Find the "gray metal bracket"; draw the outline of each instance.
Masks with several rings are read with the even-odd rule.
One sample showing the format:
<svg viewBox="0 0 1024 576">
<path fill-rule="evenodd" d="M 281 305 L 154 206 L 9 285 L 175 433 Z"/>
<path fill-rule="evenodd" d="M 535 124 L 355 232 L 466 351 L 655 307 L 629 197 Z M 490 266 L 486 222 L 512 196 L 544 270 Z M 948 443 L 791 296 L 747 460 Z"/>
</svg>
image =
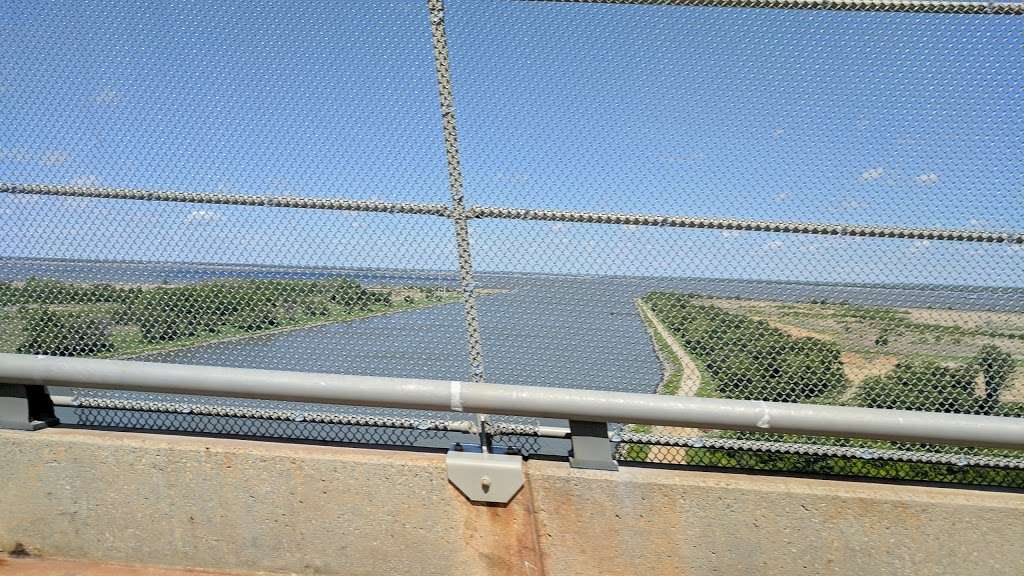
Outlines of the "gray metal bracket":
<svg viewBox="0 0 1024 576">
<path fill-rule="evenodd" d="M 607 423 L 603 422 L 569 420 L 572 447 L 569 460 L 570 466 L 574 468 L 618 471 L 617 462 L 612 458 L 613 450 L 608 435 Z"/>
<path fill-rule="evenodd" d="M 32 431 L 58 424 L 51 398 L 45 386 L 13 384 L 0 384 L 0 429 L 8 429 Z"/>
<path fill-rule="evenodd" d="M 491 451 L 484 452 L 478 445 L 468 445 L 456 444 L 447 454 L 446 462 L 449 481 L 454 485 L 472 502 L 499 503 L 508 503 L 518 492 L 524 484 L 523 460 L 521 455 L 508 453 L 501 447 L 493 447 Z"/>
</svg>

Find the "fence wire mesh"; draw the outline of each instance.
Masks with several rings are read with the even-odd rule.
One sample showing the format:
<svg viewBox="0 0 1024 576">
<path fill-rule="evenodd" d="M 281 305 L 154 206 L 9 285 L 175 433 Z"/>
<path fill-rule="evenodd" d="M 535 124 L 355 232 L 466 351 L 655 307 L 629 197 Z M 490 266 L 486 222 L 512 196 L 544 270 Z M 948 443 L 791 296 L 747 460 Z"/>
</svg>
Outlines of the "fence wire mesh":
<svg viewBox="0 0 1024 576">
<path fill-rule="evenodd" d="M 0 233 L 0 351 L 488 382 L 1024 417 L 1024 167 L 1022 4 L 937 2 L 545 2 L 412 0 L 387 2 L 247 2 L 212 8 L 191 4 L 127 7 L 114 2 L 8 4 L 0 65 Z M 1022 452 L 643 426 L 626 423 L 612 427 L 620 460 L 1024 486 Z M 442 444 L 475 431 L 449 414 L 78 391 L 67 415 L 88 424 L 385 443 Z M 536 419 L 499 418 L 496 439 L 530 453 L 565 452 L 567 441 L 530 434 Z"/>
</svg>

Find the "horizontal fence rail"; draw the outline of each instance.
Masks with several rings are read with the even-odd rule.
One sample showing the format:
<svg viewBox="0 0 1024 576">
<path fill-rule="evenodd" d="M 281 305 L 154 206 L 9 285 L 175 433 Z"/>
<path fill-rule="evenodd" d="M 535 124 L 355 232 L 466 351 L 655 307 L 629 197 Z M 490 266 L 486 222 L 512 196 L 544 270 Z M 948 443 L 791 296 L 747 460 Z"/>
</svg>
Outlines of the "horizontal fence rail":
<svg viewBox="0 0 1024 576">
<path fill-rule="evenodd" d="M 704 229 L 900 239 L 1019 244 L 1024 244 L 1024 231 L 1006 232 L 946 229 L 922 229 L 825 223 L 750 220 L 683 216 L 546 210 L 541 209 L 473 206 L 465 209 L 464 217 L 468 219 L 502 219 L 677 228 Z M 444 204 L 394 203 L 332 198 L 232 195 L 114 188 L 0 183 L 0 193 L 28 195 L 229 205 L 427 215 L 453 218 L 451 210 Z"/>
<path fill-rule="evenodd" d="M 533 2 L 547 2 L 585 4 L 607 4 L 739 8 L 810 10 L 865 12 L 885 12 L 930 13 L 973 15 L 1024 15 L 1024 4 L 1017 2 L 969 2 L 918 0 L 519 0 Z"/>
<path fill-rule="evenodd" d="M 1002 233 L 998 232 L 942 229 L 918 229 L 821 223 L 810 223 L 652 215 L 582 212 L 490 207 L 476 207 L 470 210 L 470 217 L 481 219 L 488 218 L 645 226 L 769 232 L 924 240 L 947 240 L 954 241 L 1024 243 L 1024 233 Z"/>
<path fill-rule="evenodd" d="M 430 215 L 449 217 L 449 208 L 443 204 L 396 203 L 333 198 L 239 195 L 208 193 L 194 193 L 171 191 L 156 191 L 142 189 L 60 185 L 14 184 L 0 182 L 0 193 L 65 197 L 193 203 L 217 205 L 227 205 L 287 208 Z"/>
<path fill-rule="evenodd" d="M 690 397 L 435 380 L 392 378 L 91 359 L 2 354 L 0 358 L 0 382 L 10 384 L 59 386 L 303 402 L 555 418 L 595 422 L 614 422 L 797 434 L 805 434 L 1018 449 L 1024 447 L 1024 421 L 1012 418 L 816 405 Z"/>
</svg>

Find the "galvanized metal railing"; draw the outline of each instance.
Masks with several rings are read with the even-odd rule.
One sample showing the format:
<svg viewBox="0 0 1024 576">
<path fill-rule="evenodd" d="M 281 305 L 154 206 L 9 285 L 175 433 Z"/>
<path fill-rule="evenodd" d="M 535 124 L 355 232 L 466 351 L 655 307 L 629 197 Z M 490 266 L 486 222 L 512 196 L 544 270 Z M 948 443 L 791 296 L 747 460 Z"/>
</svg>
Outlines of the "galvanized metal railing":
<svg viewBox="0 0 1024 576">
<path fill-rule="evenodd" d="M 393 378 L 92 359 L 0 354 L 0 383 L 29 387 L 58 386 L 333 404 L 568 419 L 572 422 L 613 422 L 862 438 L 1017 449 L 1024 448 L 1024 420 L 1002 417 L 803 404 L 659 395 L 457 381 Z M 3 417 L 9 420 L 28 416 L 7 411 Z"/>
</svg>

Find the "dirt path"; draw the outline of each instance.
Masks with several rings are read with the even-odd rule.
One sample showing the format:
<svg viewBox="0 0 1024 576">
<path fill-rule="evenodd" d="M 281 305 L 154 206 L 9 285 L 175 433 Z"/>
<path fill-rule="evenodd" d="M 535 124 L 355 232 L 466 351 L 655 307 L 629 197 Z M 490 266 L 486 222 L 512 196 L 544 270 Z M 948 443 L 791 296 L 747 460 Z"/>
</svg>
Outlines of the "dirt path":
<svg viewBox="0 0 1024 576">
<path fill-rule="evenodd" d="M 662 384 L 672 371 L 679 370 L 681 373 L 680 386 L 675 395 L 684 396 L 695 396 L 701 384 L 701 374 L 696 364 L 672 334 L 643 301 L 637 299 L 636 304 L 651 334 L 652 342 L 663 364 L 664 375 Z M 648 462 L 675 463 L 685 463 L 686 448 L 666 446 L 651 445 L 644 459 Z M 697 428 L 655 426 L 650 429 L 652 434 L 671 436 L 699 436 L 704 432 Z M 670 359 L 665 357 L 654 336 L 655 332 L 663 338 L 670 348 L 674 357 Z"/>
<path fill-rule="evenodd" d="M 656 316 L 644 302 L 638 300 L 637 304 L 642 314 L 647 321 L 669 345 L 675 355 L 682 374 L 679 390 L 675 395 L 684 396 L 695 396 L 701 384 L 701 374 L 696 364 L 685 350 L 678 342 L 675 337 Z"/>
</svg>

